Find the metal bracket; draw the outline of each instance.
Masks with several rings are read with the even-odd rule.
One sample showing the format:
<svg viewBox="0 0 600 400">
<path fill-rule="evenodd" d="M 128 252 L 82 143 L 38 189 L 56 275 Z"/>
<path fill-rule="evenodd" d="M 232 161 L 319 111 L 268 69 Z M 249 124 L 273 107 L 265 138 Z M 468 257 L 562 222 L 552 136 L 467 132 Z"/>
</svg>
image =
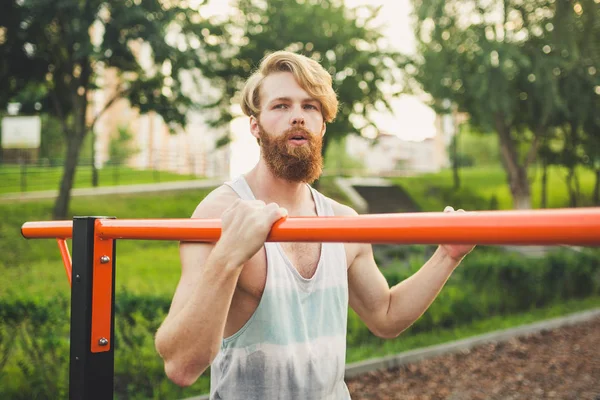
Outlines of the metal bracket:
<svg viewBox="0 0 600 400">
<path fill-rule="evenodd" d="M 56 238 L 57 242 L 63 262 L 68 281 L 70 286 L 72 285 L 72 262 L 68 247 L 66 241 L 66 239 L 62 238 Z"/>
<path fill-rule="evenodd" d="M 91 353 L 108 352 L 112 347 L 111 327 L 112 293 L 114 261 L 113 257 L 114 239 L 100 239 L 96 234 L 94 237 L 94 254 L 92 286 L 91 334 Z"/>
</svg>

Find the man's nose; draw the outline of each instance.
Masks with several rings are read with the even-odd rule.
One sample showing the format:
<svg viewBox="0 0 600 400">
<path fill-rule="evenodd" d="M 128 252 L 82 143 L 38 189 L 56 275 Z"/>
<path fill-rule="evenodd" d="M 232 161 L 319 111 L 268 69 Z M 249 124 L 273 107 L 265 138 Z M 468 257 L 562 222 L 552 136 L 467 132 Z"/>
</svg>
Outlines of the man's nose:
<svg viewBox="0 0 600 400">
<path fill-rule="evenodd" d="M 294 115 L 296 116 L 292 116 L 291 121 L 291 125 L 295 127 L 297 126 L 301 126 L 304 127 L 305 125 L 305 121 L 303 116 L 299 115 Z"/>
</svg>

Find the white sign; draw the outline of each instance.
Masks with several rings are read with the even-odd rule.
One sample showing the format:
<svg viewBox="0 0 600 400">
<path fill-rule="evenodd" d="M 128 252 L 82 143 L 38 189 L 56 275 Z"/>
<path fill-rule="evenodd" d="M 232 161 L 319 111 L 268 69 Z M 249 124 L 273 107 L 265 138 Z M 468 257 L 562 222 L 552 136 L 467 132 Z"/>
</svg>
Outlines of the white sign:
<svg viewBox="0 0 600 400">
<path fill-rule="evenodd" d="M 2 148 L 7 149 L 39 148 L 41 141 L 41 121 L 39 116 L 28 116 L 26 117 L 5 117 L 2 121 Z"/>
</svg>

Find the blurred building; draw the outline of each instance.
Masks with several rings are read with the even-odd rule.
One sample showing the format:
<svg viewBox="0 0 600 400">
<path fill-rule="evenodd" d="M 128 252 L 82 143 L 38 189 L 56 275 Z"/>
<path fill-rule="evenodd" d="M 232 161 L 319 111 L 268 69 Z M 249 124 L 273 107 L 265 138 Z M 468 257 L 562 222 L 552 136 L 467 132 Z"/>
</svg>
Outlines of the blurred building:
<svg viewBox="0 0 600 400">
<path fill-rule="evenodd" d="M 102 168 L 109 161 L 110 155 L 109 149 L 110 143 L 117 135 L 119 129 L 127 129 L 132 136 L 130 146 L 133 151 L 127 163 L 132 168 L 160 170 L 184 174 L 191 174 L 201 177 L 221 178 L 229 176 L 230 150 L 228 145 L 216 149 L 217 140 L 225 133 L 225 128 L 221 129 L 210 128 L 200 113 L 189 113 L 187 126 L 172 133 L 159 114 L 152 112 L 141 116 L 137 109 L 131 107 L 127 99 L 121 99 L 116 101 L 104 112 L 95 125 L 95 163 L 98 168 Z M 99 113 L 115 94 L 120 82 L 115 69 L 102 68 L 97 71 L 99 89 L 93 92 L 90 101 L 90 118 Z M 151 56 L 145 53 L 143 48 L 138 48 L 138 55 L 142 65 L 145 57 Z"/>
<path fill-rule="evenodd" d="M 396 135 L 383 131 L 378 132 L 374 139 L 369 139 L 361 136 L 353 135 L 348 136 L 346 143 L 346 150 L 349 155 L 362 163 L 365 169 L 364 173 L 368 175 L 402 175 L 420 173 L 433 173 L 450 166 L 448 148 L 459 124 L 463 117 L 455 113 L 454 115 L 436 115 L 434 124 L 435 130 L 434 136 L 420 141 L 405 140 Z"/>
<path fill-rule="evenodd" d="M 259 156 L 255 140 L 247 131 L 247 119 L 240 120 L 228 127 L 217 129 L 209 127 L 205 119 L 207 114 L 189 113 L 187 126 L 172 133 L 159 115 L 153 112 L 141 116 L 124 98 L 114 102 L 102 115 L 95 126 L 95 165 L 101 169 L 110 159 L 110 143 L 118 134 L 119 129 L 127 129 L 133 138 L 130 145 L 133 150 L 127 164 L 132 168 L 160 170 L 213 178 L 227 178 L 234 174 L 244 173 L 255 164 Z M 461 119 L 460 115 L 437 115 L 428 107 L 418 100 L 405 97 L 395 106 L 395 113 L 377 117 L 376 125 L 380 128 L 373 140 L 351 134 L 346 141 L 347 154 L 363 163 L 367 175 L 392 175 L 433 172 L 449 167 L 448 147 Z M 114 69 L 107 68 L 97 70 L 99 90 L 94 91 L 90 100 L 90 118 L 98 114 L 113 97 L 119 86 L 119 77 Z M 142 67 L 152 68 L 150 50 L 139 44 L 133 44 Z M 231 129 L 235 142 L 217 149 L 216 144 L 225 133 L 225 129 Z M 195 87 L 183 81 L 184 90 Z M 191 93 L 197 99 L 207 93 Z M 413 139 L 404 140 L 400 136 Z"/>
</svg>

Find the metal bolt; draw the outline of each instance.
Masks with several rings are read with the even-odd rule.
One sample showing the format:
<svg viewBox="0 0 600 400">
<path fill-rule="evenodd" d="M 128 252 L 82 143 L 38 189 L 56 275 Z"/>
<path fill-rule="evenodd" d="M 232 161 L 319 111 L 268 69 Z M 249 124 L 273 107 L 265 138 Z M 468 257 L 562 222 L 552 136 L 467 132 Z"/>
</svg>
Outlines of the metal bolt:
<svg viewBox="0 0 600 400">
<path fill-rule="evenodd" d="M 105 338 L 103 337 L 99 339 L 98 343 L 100 346 L 104 346 L 108 345 L 108 340 Z"/>
<path fill-rule="evenodd" d="M 81 279 L 80 275 L 78 273 L 76 276 L 76 281 L 80 281 Z"/>
<path fill-rule="evenodd" d="M 104 255 L 100 257 L 100 262 L 103 264 L 109 263 L 110 259 L 108 256 Z"/>
<path fill-rule="evenodd" d="M 75 359 L 77 361 L 79 361 L 79 357 L 76 356 Z"/>
</svg>

